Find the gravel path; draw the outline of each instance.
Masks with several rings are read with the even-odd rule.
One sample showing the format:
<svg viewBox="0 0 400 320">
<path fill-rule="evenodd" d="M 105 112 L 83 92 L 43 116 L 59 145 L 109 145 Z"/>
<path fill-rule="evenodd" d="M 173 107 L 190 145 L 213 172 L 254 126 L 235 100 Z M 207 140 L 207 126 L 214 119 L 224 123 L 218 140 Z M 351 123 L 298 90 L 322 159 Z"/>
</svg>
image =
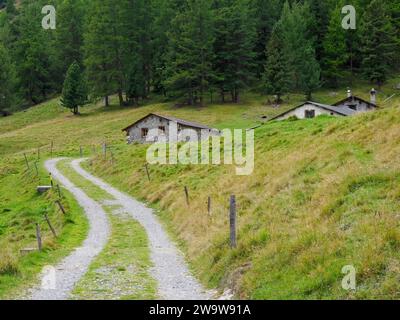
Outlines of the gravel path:
<svg viewBox="0 0 400 320">
<path fill-rule="evenodd" d="M 69 298 L 75 285 L 87 271 L 90 264 L 93 260 L 103 249 L 108 240 L 110 229 L 106 214 L 100 205 L 89 197 L 79 188 L 75 187 L 73 183 L 64 176 L 57 170 L 56 165 L 61 159 L 55 159 L 46 161 L 45 166 L 55 179 L 59 181 L 64 187 L 72 193 L 80 205 L 84 210 L 90 225 L 89 233 L 82 246 L 76 249 L 58 265 L 55 266 L 56 272 L 56 290 L 48 290 L 44 289 L 40 286 L 29 291 L 30 300 L 65 300 Z"/>
<path fill-rule="evenodd" d="M 182 254 L 170 240 L 152 210 L 136 200 L 112 187 L 108 184 L 97 178 L 81 168 L 80 163 L 86 159 L 79 159 L 72 161 L 72 168 L 79 174 L 113 196 L 126 211 L 144 227 L 148 235 L 151 253 L 151 258 L 154 266 L 151 271 L 153 276 L 158 282 L 158 291 L 160 298 L 171 300 L 203 300 L 210 299 L 211 295 L 202 288 L 202 287 L 191 274 L 185 262 Z"/>
</svg>

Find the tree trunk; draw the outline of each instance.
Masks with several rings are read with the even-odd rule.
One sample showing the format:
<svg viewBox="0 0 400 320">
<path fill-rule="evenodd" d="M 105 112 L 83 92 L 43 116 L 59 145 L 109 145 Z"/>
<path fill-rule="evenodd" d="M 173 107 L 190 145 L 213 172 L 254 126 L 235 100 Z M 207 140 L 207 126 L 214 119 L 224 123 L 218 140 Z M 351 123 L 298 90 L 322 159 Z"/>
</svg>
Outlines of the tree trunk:
<svg viewBox="0 0 400 320">
<path fill-rule="evenodd" d="M 105 107 L 109 107 L 109 96 L 105 96 L 104 99 Z"/>
<path fill-rule="evenodd" d="M 124 100 L 122 90 L 118 90 L 119 104 L 120 106 L 124 106 Z"/>
</svg>

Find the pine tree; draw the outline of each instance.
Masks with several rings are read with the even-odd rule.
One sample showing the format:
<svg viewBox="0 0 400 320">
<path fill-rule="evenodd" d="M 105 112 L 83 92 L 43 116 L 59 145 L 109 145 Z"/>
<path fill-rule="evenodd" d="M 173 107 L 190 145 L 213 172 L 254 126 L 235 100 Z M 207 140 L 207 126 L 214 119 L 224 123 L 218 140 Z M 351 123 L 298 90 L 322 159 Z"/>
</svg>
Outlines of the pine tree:
<svg viewBox="0 0 400 320">
<path fill-rule="evenodd" d="M 343 5 L 339 5 L 332 11 L 327 33 L 323 43 L 323 57 L 322 62 L 323 78 L 330 84 L 337 88 L 339 79 L 344 77 L 343 69 L 349 58 L 348 49 L 346 43 L 346 33 L 347 31 L 342 28 L 341 23 L 342 19 L 341 12 Z"/>
<path fill-rule="evenodd" d="M 188 9 L 177 15 L 173 22 L 173 27 L 170 34 L 170 41 L 165 85 L 169 91 L 178 95 L 186 95 L 188 104 L 194 104 L 198 102 L 203 105 L 206 92 L 212 78 L 213 45 L 214 41 L 213 26 L 213 19 L 210 0 L 188 0 Z"/>
<path fill-rule="evenodd" d="M 19 14 L 16 19 L 15 23 L 18 36 L 14 45 L 13 54 L 15 58 L 19 83 L 19 87 L 22 95 L 29 103 L 36 104 L 47 99 L 48 95 L 56 90 L 58 77 L 57 72 L 57 64 L 55 59 L 54 44 L 54 33 L 48 30 L 44 30 L 41 25 L 42 18 L 41 9 L 43 5 L 44 1 L 25 0 L 22 4 Z"/>
<path fill-rule="evenodd" d="M 310 42 L 305 47 L 301 48 L 301 52 L 303 61 L 298 67 L 300 78 L 299 77 L 300 83 L 300 87 L 306 96 L 306 100 L 311 100 L 313 92 L 320 87 L 320 81 L 321 71 L 320 66 L 318 62 L 315 58 L 316 53 L 314 48 Z"/>
<path fill-rule="evenodd" d="M 172 1 L 158 0 L 153 0 L 154 19 L 153 26 L 153 50 L 152 77 L 152 81 L 155 93 L 161 93 L 165 95 L 167 94 L 165 85 L 167 78 L 167 74 L 166 70 L 169 59 L 168 51 L 169 45 L 169 39 L 168 34 L 172 34 L 172 21 L 179 10 L 176 8 L 176 4 Z"/>
<path fill-rule="evenodd" d="M 256 55 L 254 50 L 256 35 L 256 30 L 254 22 L 250 17 L 249 1 L 233 0 L 228 0 L 217 10 L 216 33 L 216 41 L 214 47 L 214 51 L 216 55 L 214 62 L 214 69 L 216 73 L 216 80 L 215 84 L 220 92 L 223 102 L 225 98 L 225 92 L 230 92 L 233 102 L 239 102 L 240 95 L 240 91 L 249 86 L 254 78 L 254 74 L 256 67 Z"/>
<path fill-rule="evenodd" d="M 131 0 L 126 3 L 127 7 L 124 11 L 127 17 L 123 17 L 129 27 L 124 29 L 123 33 L 124 43 L 124 58 L 123 63 L 126 73 L 125 77 L 126 81 L 125 88 L 128 103 L 138 104 L 140 98 L 146 98 L 150 92 L 151 86 L 153 66 L 153 41 L 152 37 L 153 29 L 153 8 L 150 1 L 146 0 Z M 136 19 L 131 19 L 131 15 L 136 15 Z"/>
<path fill-rule="evenodd" d="M 81 0 L 61 0 L 60 4 L 57 7 L 57 18 L 56 41 L 59 67 L 61 74 L 64 75 L 71 64 L 75 61 L 82 65 L 83 61 L 82 47 L 83 45 L 83 32 L 84 12 L 85 14 L 84 5 Z"/>
<path fill-rule="evenodd" d="M 380 0 L 372 0 L 365 12 L 362 23 L 362 35 L 361 40 L 362 46 L 361 50 L 363 55 L 362 64 L 362 71 L 368 80 L 375 83 L 380 87 L 387 79 L 389 71 L 395 60 L 396 54 L 396 45 L 394 29 L 391 20 L 390 14 L 388 13 L 386 3 Z"/>
<path fill-rule="evenodd" d="M 267 53 L 265 50 L 266 44 L 268 44 L 271 35 L 275 25 L 277 22 L 279 20 L 282 8 L 282 1 L 278 0 L 253 0 L 251 3 L 251 8 L 253 8 L 252 17 L 253 15 L 256 22 L 256 30 L 257 34 L 254 48 L 256 55 L 255 59 L 257 65 L 256 74 L 257 78 L 261 78 L 264 73 L 264 70 L 267 59 Z"/>
<path fill-rule="evenodd" d="M 283 41 L 281 37 L 281 33 L 280 24 L 278 23 L 275 27 L 273 31 L 267 46 L 268 59 L 265 68 L 264 80 L 266 85 L 267 93 L 275 95 L 276 97 L 275 103 L 279 104 L 281 101 L 281 97 L 288 92 L 290 84 L 290 79 L 288 75 L 288 67 L 286 57 L 283 53 L 284 49 L 284 45 Z"/>
<path fill-rule="evenodd" d="M 291 77 L 291 89 L 299 89 L 303 91 L 308 99 L 311 99 L 312 91 L 319 87 L 320 77 L 320 67 L 316 57 L 314 40 L 310 34 L 309 30 L 312 20 L 310 13 L 310 9 L 307 3 L 302 4 L 298 3 L 293 3 L 292 8 L 287 0 L 284 6 L 280 21 L 282 32 L 282 36 L 284 43 L 284 51 L 283 53 L 286 57 L 290 69 L 289 73 Z"/>
<path fill-rule="evenodd" d="M 0 69 L 0 112 L 9 109 L 13 107 L 16 101 L 15 89 L 16 81 L 16 76 L 15 67 L 8 51 L 3 44 L 0 43 L 0 62 L 1 60 Z"/>
<path fill-rule="evenodd" d="M 323 57 L 324 49 L 324 41 L 328 28 L 329 14 L 331 10 L 330 1 L 324 0 L 325 1 L 317 0 L 307 0 L 308 6 L 310 9 L 312 15 L 311 18 L 310 25 L 308 28 L 309 37 L 312 37 L 315 42 L 315 47 L 316 57 L 317 61 L 321 61 Z"/>
<path fill-rule="evenodd" d="M 85 30 L 84 41 L 85 58 L 84 62 L 86 69 L 90 91 L 93 97 L 105 97 L 106 105 L 108 105 L 108 95 L 118 92 L 119 102 L 120 106 L 124 105 L 123 93 L 126 83 L 125 75 L 126 71 L 123 64 L 124 58 L 124 45 L 126 30 L 129 26 L 123 16 L 126 6 L 126 1 L 122 0 L 117 2 L 110 0 L 92 0 L 89 6 L 88 19 Z"/>
<path fill-rule="evenodd" d="M 86 103 L 87 97 L 86 85 L 79 65 L 77 62 L 73 62 L 69 68 L 67 72 L 63 87 L 61 101 L 62 106 L 70 109 L 74 115 L 79 115 L 79 106 L 82 106 Z"/>
</svg>

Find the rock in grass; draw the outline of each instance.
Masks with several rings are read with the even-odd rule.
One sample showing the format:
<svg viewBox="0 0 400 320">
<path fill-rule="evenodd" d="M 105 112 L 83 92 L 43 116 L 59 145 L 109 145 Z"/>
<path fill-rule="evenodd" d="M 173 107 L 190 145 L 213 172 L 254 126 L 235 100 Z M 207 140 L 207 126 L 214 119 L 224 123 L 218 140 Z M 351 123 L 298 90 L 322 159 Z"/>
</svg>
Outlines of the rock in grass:
<svg viewBox="0 0 400 320">
<path fill-rule="evenodd" d="M 37 188 L 37 192 L 40 194 L 46 193 L 48 191 L 53 187 L 49 186 L 38 186 Z"/>
</svg>

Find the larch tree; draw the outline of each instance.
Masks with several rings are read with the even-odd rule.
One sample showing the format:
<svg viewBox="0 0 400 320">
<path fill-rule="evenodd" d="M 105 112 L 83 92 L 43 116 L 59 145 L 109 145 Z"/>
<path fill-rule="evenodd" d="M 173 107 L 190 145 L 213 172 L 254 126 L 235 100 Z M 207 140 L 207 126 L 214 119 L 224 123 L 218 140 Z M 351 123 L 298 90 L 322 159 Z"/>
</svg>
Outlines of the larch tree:
<svg viewBox="0 0 400 320">
<path fill-rule="evenodd" d="M 282 36 L 284 43 L 284 49 L 283 53 L 286 57 L 290 70 L 292 89 L 302 90 L 306 96 L 307 99 L 311 99 L 313 91 L 319 87 L 320 83 L 320 65 L 316 58 L 315 46 L 315 42 L 309 32 L 312 21 L 312 16 L 310 13 L 310 8 L 307 2 L 303 4 L 299 3 L 294 3 L 291 7 L 289 2 L 285 2 L 280 21 L 282 32 Z"/>
<path fill-rule="evenodd" d="M 332 12 L 328 27 L 327 33 L 323 42 L 322 72 L 323 78 L 328 84 L 336 88 L 339 84 L 339 80 L 344 77 L 344 68 L 349 58 L 348 49 L 346 43 L 346 32 L 348 31 L 343 29 L 341 24 L 342 18 L 341 11 L 342 5 L 338 5 Z"/>
<path fill-rule="evenodd" d="M 361 46 L 362 56 L 362 70 L 366 78 L 370 81 L 376 83 L 379 87 L 386 81 L 391 67 L 394 63 L 398 48 L 396 44 L 395 35 L 395 31 L 392 24 L 392 21 L 385 2 L 380 0 L 372 0 L 366 9 L 363 17 L 362 26 Z"/>
<path fill-rule="evenodd" d="M 11 109 L 16 101 L 16 96 L 15 92 L 16 86 L 16 75 L 15 66 L 9 53 L 7 49 L 4 45 L 0 43 L 0 62 L 1 60 L 0 69 L 0 112 L 2 111 Z"/>
<path fill-rule="evenodd" d="M 276 96 L 275 103 L 278 104 L 282 101 L 281 97 L 289 91 L 290 85 L 290 81 L 288 64 L 286 56 L 284 54 L 284 43 L 281 34 L 280 23 L 276 24 L 266 48 L 267 56 L 268 58 L 265 67 L 264 80 L 267 93 Z"/>
<path fill-rule="evenodd" d="M 213 72 L 212 68 L 214 35 L 213 18 L 210 0 L 188 0 L 188 9 L 178 14 L 173 22 L 173 26 L 169 35 L 170 37 L 168 60 L 165 85 L 168 91 L 176 95 L 183 95 L 187 97 L 187 103 L 192 105 L 198 103 L 203 106 L 204 98 L 211 81 Z"/>
<path fill-rule="evenodd" d="M 58 20 L 57 18 L 56 40 L 59 68 L 62 75 L 64 75 L 71 64 L 76 61 L 81 67 L 83 63 L 83 54 L 82 50 L 83 42 L 83 27 L 85 16 L 84 4 L 83 4 L 82 0 L 61 0 L 61 1 L 57 8 L 57 12 Z"/>
<path fill-rule="evenodd" d="M 251 13 L 248 1 L 234 0 L 228 0 L 217 10 L 216 31 L 216 40 L 214 48 L 215 53 L 214 68 L 216 75 L 216 85 L 221 94 L 222 100 L 225 101 L 225 92 L 229 92 L 233 102 L 237 103 L 240 99 L 240 92 L 249 86 L 254 78 L 256 67 L 256 54 L 254 50 L 256 37 L 256 26 L 254 22 L 251 18 Z"/>
</svg>

